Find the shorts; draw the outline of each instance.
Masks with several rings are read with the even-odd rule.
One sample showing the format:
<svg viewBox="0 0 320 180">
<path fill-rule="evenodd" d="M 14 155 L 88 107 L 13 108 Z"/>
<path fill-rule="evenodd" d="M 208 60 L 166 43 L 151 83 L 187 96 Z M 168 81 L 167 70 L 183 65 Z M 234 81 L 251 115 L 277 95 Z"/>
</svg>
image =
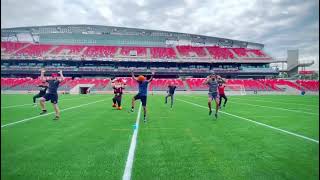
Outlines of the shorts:
<svg viewBox="0 0 320 180">
<path fill-rule="evenodd" d="M 139 94 L 135 95 L 134 98 L 135 100 L 140 99 L 142 103 L 142 107 L 143 105 L 145 108 L 147 101 L 147 96 L 142 96 Z"/>
<path fill-rule="evenodd" d="M 58 94 L 54 94 L 48 93 L 44 95 L 43 98 L 45 98 L 46 102 L 47 101 L 51 100 L 51 103 L 56 104 L 58 103 Z"/>
<path fill-rule="evenodd" d="M 218 93 L 210 93 L 209 91 L 208 96 L 210 99 L 211 97 L 211 100 L 218 98 L 219 98 L 219 97 Z"/>
</svg>

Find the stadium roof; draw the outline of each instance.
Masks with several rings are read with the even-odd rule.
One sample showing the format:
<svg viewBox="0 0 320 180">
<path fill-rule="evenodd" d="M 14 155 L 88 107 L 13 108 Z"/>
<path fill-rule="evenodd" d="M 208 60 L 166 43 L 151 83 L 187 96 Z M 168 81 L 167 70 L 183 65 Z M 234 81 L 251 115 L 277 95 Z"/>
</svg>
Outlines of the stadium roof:
<svg viewBox="0 0 320 180">
<path fill-rule="evenodd" d="M 190 43 L 202 45 L 216 45 L 230 47 L 236 47 L 257 48 L 261 49 L 265 46 L 263 44 L 245 41 L 236 40 L 225 38 L 214 37 L 201 35 L 184 33 L 164 31 L 144 29 L 133 28 L 123 27 L 107 26 L 95 25 L 52 25 L 50 26 L 33 26 L 25 27 L 5 28 L 1 29 L 1 35 L 2 39 L 6 37 L 15 36 L 22 34 L 29 34 L 33 36 L 38 36 L 54 34 L 58 34 L 83 35 L 83 36 L 87 35 L 124 36 L 128 36 L 145 37 L 149 36 L 163 38 L 167 41 L 179 41 L 180 44 L 185 42 L 186 44 Z"/>
</svg>

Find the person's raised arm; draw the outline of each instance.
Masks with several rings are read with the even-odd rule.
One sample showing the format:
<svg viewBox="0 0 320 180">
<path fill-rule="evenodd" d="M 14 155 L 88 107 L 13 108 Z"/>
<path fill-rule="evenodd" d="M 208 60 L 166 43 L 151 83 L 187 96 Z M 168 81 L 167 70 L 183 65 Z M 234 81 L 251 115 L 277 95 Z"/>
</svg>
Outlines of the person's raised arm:
<svg viewBox="0 0 320 180">
<path fill-rule="evenodd" d="M 62 82 L 65 78 L 63 75 L 62 70 L 59 71 L 60 76 L 59 81 Z"/>
<path fill-rule="evenodd" d="M 152 75 L 148 81 L 149 82 L 151 82 L 153 79 L 155 72 L 156 71 L 152 71 Z"/>
<path fill-rule="evenodd" d="M 131 69 L 131 74 L 133 79 L 137 81 L 139 80 L 134 76 L 134 74 L 133 69 Z"/>
<path fill-rule="evenodd" d="M 206 80 L 203 82 L 203 85 L 207 85 L 209 81 L 210 76 L 207 76 Z"/>
<path fill-rule="evenodd" d="M 46 81 L 46 77 L 44 76 L 45 70 L 46 69 L 41 69 L 40 72 L 41 72 L 40 77 L 41 81 Z"/>
</svg>

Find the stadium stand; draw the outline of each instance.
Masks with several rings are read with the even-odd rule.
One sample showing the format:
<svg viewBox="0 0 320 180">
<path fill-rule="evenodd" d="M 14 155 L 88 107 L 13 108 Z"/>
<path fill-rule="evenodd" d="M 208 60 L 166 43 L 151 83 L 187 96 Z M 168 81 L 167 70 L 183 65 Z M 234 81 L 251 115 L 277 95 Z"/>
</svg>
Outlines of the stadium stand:
<svg viewBox="0 0 320 180">
<path fill-rule="evenodd" d="M 151 47 L 150 50 L 151 54 L 151 58 L 175 58 L 177 57 L 175 52 L 174 52 L 173 48 L 169 48 L 157 47 Z"/>
<path fill-rule="evenodd" d="M 179 58 L 173 48 L 169 47 L 141 47 L 135 46 L 136 47 L 128 46 L 103 46 L 67 45 L 29 44 L 28 43 L 12 42 L 1 42 L 1 52 L 5 55 L 9 54 L 19 56 L 41 57 L 45 55 L 48 56 L 81 56 L 91 58 L 107 57 L 112 58 L 116 56 L 117 50 L 120 50 L 118 57 L 148 57 L 147 49 L 149 48 L 151 57 L 149 58 L 169 58 L 174 59 Z M 212 58 L 216 60 L 231 60 L 241 58 L 246 58 L 246 60 L 255 59 L 262 59 L 267 60 L 269 57 L 261 50 L 256 49 L 234 48 L 224 48 L 217 46 L 198 47 L 190 46 L 175 46 L 181 58 Z M 206 49 L 207 51 L 209 54 L 206 53 Z"/>
<path fill-rule="evenodd" d="M 306 90 L 313 91 L 319 91 L 319 81 L 311 80 L 297 80 L 296 83 L 298 84 Z"/>
<path fill-rule="evenodd" d="M 179 54 L 183 57 L 206 57 L 206 54 L 203 48 L 204 47 L 200 47 L 184 46 L 178 46 L 176 47 L 179 52 Z"/>
<path fill-rule="evenodd" d="M 319 82 L 315 80 L 302 80 L 292 81 L 280 79 L 261 79 L 257 80 L 249 79 L 227 79 L 226 85 L 232 87 L 232 85 L 238 85 L 244 87 L 248 91 L 252 90 L 267 91 L 282 91 L 282 89 L 277 86 L 285 85 L 298 90 L 302 90 L 302 88 L 308 91 L 319 91 Z M 108 78 L 101 79 L 97 78 L 77 78 L 73 79 L 68 77 L 60 85 L 59 90 L 66 91 L 71 89 L 79 84 L 94 84 L 91 90 L 95 91 L 110 90 L 111 88 L 110 83 L 110 79 Z M 1 78 L 1 90 L 37 90 L 37 86 L 41 83 L 41 79 L 23 78 Z M 181 79 L 155 79 L 150 83 L 149 89 L 155 91 L 165 91 L 170 83 L 173 82 L 177 85 L 177 90 L 183 90 L 181 91 L 188 90 Z M 186 83 L 189 87 L 191 91 L 199 91 L 208 90 L 207 86 L 202 84 L 206 78 L 186 78 Z M 137 90 L 138 86 L 137 82 L 130 77 L 121 77 L 120 79 L 126 81 L 127 86 L 126 90 Z"/>
</svg>

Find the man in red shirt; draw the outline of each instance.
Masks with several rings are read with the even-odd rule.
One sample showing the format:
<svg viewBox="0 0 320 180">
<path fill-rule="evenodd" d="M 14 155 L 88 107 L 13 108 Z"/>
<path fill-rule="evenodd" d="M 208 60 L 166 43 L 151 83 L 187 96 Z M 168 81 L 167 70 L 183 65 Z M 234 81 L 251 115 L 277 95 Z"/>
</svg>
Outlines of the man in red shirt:
<svg viewBox="0 0 320 180">
<path fill-rule="evenodd" d="M 225 90 L 224 92 L 225 88 L 225 85 L 221 83 L 220 82 L 218 87 L 219 97 L 219 107 L 221 110 L 221 105 L 222 97 L 224 100 L 224 104 L 223 106 L 224 108 L 227 102 L 227 98 L 225 94 Z"/>
<path fill-rule="evenodd" d="M 112 82 L 112 86 L 114 90 L 114 95 L 113 100 L 112 98 L 113 103 L 112 107 L 117 107 L 118 110 L 121 110 L 122 109 L 121 104 L 122 97 L 124 86 L 125 88 L 125 83 L 124 83 L 119 79 L 117 80 L 116 80 Z"/>
</svg>

